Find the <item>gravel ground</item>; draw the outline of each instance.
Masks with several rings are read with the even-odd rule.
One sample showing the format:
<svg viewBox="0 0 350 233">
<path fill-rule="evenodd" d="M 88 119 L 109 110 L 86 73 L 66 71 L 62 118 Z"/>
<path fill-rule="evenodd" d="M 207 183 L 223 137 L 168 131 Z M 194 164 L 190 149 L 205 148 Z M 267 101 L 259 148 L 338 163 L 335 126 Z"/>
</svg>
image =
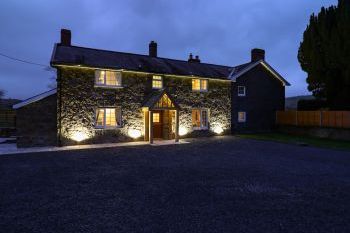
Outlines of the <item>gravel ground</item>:
<svg viewBox="0 0 350 233">
<path fill-rule="evenodd" d="M 311 232 L 350 232 L 350 153 L 346 152 L 261 141 L 224 137 L 198 139 L 189 144 L 162 146 L 158 147 L 146 146 L 55 152 L 4 156 L 0 156 L 0 232 L 128 232 L 176 233 L 181 232 L 213 233 L 218 232 Z"/>
</svg>

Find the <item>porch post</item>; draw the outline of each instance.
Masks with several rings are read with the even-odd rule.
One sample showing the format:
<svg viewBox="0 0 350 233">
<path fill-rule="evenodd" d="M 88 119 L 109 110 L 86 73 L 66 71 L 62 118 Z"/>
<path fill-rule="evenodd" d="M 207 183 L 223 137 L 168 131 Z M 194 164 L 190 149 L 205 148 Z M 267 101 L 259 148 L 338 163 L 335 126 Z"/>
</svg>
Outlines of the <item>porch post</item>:
<svg viewBox="0 0 350 233">
<path fill-rule="evenodd" d="M 153 144 L 153 111 L 150 110 L 149 113 L 149 143 L 152 144 Z"/>
<path fill-rule="evenodd" d="M 176 124 L 175 127 L 175 142 L 179 142 L 179 110 L 176 110 L 175 113 Z"/>
</svg>

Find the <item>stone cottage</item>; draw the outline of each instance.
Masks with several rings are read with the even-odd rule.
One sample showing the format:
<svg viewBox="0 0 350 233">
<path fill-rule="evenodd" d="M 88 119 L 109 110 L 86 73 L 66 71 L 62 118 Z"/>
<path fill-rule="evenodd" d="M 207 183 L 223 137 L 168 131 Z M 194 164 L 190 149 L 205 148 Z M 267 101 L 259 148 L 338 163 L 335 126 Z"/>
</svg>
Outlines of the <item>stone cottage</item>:
<svg viewBox="0 0 350 233">
<path fill-rule="evenodd" d="M 74 46 L 71 43 L 71 31 L 62 28 L 60 43 L 55 44 L 50 64 L 57 70 L 57 88 L 28 99 L 13 106 L 17 112 L 17 145 L 21 147 L 55 145 L 65 145 L 129 141 L 134 140 L 145 140 L 151 143 L 157 139 L 178 141 L 182 137 L 193 137 L 226 134 L 241 132 L 268 131 L 274 127 L 276 110 L 284 110 L 285 88 L 289 83 L 265 61 L 265 50 L 253 49 L 250 62 L 235 67 L 202 63 L 198 56 L 189 56 L 188 60 L 178 60 L 158 57 L 156 41 L 149 44 L 149 54 L 145 55 L 111 51 Z"/>
</svg>

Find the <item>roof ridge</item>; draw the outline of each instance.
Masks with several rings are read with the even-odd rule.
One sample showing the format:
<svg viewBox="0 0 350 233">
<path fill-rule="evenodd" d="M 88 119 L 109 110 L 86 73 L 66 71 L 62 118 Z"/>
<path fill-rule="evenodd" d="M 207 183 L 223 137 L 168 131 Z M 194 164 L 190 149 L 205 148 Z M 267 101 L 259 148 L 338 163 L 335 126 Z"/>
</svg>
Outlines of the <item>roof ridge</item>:
<svg viewBox="0 0 350 233">
<path fill-rule="evenodd" d="M 184 60 L 176 59 L 172 58 L 160 57 L 150 57 L 150 56 L 145 54 L 141 54 L 126 52 L 117 51 L 104 49 L 100 49 L 88 47 L 78 46 L 74 45 L 68 46 L 62 45 L 58 43 L 57 42 L 57 46 L 68 47 L 74 47 L 80 49 L 86 49 L 98 51 L 107 52 L 117 53 L 122 54 L 133 55 L 156 59 L 170 60 L 175 61 L 187 63 L 192 64 L 199 64 L 217 66 L 231 68 L 235 67 L 234 66 L 222 65 L 210 63 L 201 62 L 199 63 L 189 63 L 188 61 Z"/>
</svg>

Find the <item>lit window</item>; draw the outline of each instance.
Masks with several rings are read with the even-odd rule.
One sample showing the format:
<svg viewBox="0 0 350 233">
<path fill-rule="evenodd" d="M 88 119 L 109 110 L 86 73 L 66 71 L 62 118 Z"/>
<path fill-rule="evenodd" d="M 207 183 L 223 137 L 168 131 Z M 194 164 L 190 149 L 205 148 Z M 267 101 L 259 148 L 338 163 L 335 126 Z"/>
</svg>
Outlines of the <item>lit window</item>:
<svg viewBox="0 0 350 233">
<path fill-rule="evenodd" d="M 95 84 L 98 86 L 116 87 L 120 87 L 122 83 L 122 79 L 121 72 L 110 71 L 104 70 L 96 70 L 95 73 Z"/>
<path fill-rule="evenodd" d="M 121 127 L 122 122 L 121 119 L 121 109 L 119 108 L 98 108 L 96 111 L 96 119 L 95 126 L 98 128 L 106 128 Z"/>
<path fill-rule="evenodd" d="M 153 123 L 159 123 L 160 121 L 160 114 L 158 113 L 153 113 Z"/>
<path fill-rule="evenodd" d="M 238 86 L 238 96 L 245 96 L 246 94 L 246 90 L 245 86 Z"/>
<path fill-rule="evenodd" d="M 246 122 L 246 112 L 238 112 L 238 122 Z"/>
<path fill-rule="evenodd" d="M 192 125 L 194 129 L 208 129 L 208 110 L 206 109 L 193 109 L 192 112 Z"/>
<path fill-rule="evenodd" d="M 206 79 L 192 79 L 192 90 L 197 91 L 207 91 L 208 89 L 208 80 Z"/>
<path fill-rule="evenodd" d="M 158 76 L 154 75 L 152 81 L 152 88 L 155 89 L 161 89 L 163 86 L 163 81 L 161 76 Z"/>
</svg>

